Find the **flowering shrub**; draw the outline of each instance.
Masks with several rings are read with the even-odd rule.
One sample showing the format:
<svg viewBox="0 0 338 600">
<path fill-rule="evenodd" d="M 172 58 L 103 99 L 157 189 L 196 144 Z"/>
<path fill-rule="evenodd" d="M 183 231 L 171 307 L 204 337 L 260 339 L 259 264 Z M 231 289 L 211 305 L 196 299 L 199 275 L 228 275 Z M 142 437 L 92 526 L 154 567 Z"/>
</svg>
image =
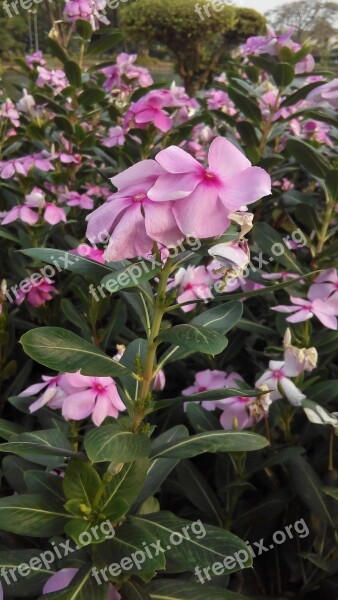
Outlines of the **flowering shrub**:
<svg viewBox="0 0 338 600">
<path fill-rule="evenodd" d="M 251 37 L 212 85 L 192 99 L 183 87 L 154 85 L 150 72 L 136 63 L 136 56 L 123 53 L 105 63 L 86 60 L 111 49 L 121 38 L 105 26 L 104 2 L 68 0 L 63 17 L 74 40 L 71 52 L 51 35 L 51 49 L 61 64 L 53 70 L 39 51 L 17 62 L 29 85 L 16 100 L 2 97 L 0 109 L 0 234 L 1 238 L 0 347 L 2 414 L 0 421 L 3 485 L 0 507 L 1 549 L 1 590 L 5 598 L 134 600 L 177 599 L 244 600 L 248 598 L 333 598 L 337 596 L 335 533 L 337 492 L 336 450 L 338 369 L 335 356 L 338 344 L 337 206 L 337 82 L 317 73 L 309 48 L 292 42 L 292 33 Z M 290 535 L 291 522 L 300 538 Z"/>
</svg>

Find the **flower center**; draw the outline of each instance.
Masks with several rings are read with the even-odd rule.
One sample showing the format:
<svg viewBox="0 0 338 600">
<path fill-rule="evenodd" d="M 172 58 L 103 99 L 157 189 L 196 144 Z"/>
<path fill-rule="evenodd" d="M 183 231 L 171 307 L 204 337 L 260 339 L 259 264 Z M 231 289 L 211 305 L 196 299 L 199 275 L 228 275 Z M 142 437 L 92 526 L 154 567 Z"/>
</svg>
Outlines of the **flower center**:
<svg viewBox="0 0 338 600">
<path fill-rule="evenodd" d="M 207 391 L 207 388 L 203 386 L 201 386 L 200 388 L 199 386 L 198 392 L 201 393 Z"/>
<path fill-rule="evenodd" d="M 205 178 L 208 180 L 215 180 L 216 178 L 215 174 L 211 172 L 207 171 L 205 173 Z"/>
<path fill-rule="evenodd" d="M 146 194 L 142 193 L 139 193 L 135 195 L 133 199 L 138 202 L 139 202 L 145 199 L 146 198 Z"/>
<path fill-rule="evenodd" d="M 285 372 L 281 369 L 277 369 L 272 372 L 272 377 L 277 380 L 279 380 L 285 377 Z"/>
<path fill-rule="evenodd" d="M 96 384 L 95 387 L 95 391 L 100 392 L 102 392 L 104 390 L 104 386 L 100 384 Z"/>
</svg>

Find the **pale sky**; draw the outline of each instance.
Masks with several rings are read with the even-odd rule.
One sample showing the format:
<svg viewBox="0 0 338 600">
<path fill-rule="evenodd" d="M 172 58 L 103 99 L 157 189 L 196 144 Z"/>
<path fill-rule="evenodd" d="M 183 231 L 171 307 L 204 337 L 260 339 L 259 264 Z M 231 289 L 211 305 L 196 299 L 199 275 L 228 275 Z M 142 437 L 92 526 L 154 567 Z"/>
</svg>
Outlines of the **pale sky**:
<svg viewBox="0 0 338 600">
<path fill-rule="evenodd" d="M 236 5 L 249 8 L 253 8 L 263 13 L 268 11 L 288 2 L 295 1 L 293 0 L 235 0 Z"/>
</svg>

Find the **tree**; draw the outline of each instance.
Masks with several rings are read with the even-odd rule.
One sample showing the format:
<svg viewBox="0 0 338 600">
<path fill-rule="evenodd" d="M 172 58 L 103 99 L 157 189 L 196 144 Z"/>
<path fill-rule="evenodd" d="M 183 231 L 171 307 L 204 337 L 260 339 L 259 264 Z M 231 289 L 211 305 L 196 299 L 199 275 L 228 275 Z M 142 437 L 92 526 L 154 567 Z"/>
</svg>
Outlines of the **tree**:
<svg viewBox="0 0 338 600">
<path fill-rule="evenodd" d="M 267 16 L 271 24 L 279 33 L 291 27 L 295 27 L 295 33 L 293 37 L 301 44 L 308 38 L 311 38 L 316 48 L 320 51 L 327 50 L 330 38 L 337 33 L 338 17 L 338 3 L 332 1 L 310 0 L 299 0 L 282 5 L 276 9 L 267 12 Z"/>
<path fill-rule="evenodd" d="M 121 11 L 121 26 L 126 36 L 136 42 L 145 41 L 149 44 L 155 42 L 164 44 L 172 53 L 176 60 L 178 72 L 181 76 L 190 95 L 194 95 L 198 89 L 207 84 L 212 74 L 221 61 L 230 45 L 241 41 L 243 36 L 254 35 L 264 32 L 266 25 L 264 17 L 255 11 L 238 9 L 221 2 L 214 3 L 214 8 L 208 0 L 202 0 L 198 3 L 194 0 L 171 0 L 167 2 L 160 0 L 139 0 L 138 2 L 124 7 Z"/>
</svg>

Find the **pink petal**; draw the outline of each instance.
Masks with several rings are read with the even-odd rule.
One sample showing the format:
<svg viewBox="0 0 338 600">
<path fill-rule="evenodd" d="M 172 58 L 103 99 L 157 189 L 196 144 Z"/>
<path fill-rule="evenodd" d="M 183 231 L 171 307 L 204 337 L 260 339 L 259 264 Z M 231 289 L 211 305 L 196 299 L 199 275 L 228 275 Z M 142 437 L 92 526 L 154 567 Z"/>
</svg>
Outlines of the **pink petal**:
<svg viewBox="0 0 338 600">
<path fill-rule="evenodd" d="M 176 175 L 168 174 L 163 175 L 158 178 L 154 186 L 148 191 L 148 196 L 151 200 L 158 201 L 175 200 L 184 198 L 194 191 L 200 181 L 200 176 L 194 172 L 190 173 Z"/>
<path fill-rule="evenodd" d="M 23 221 L 31 225 L 35 224 L 38 221 L 39 217 L 38 213 L 35 212 L 31 209 L 27 207 L 23 206 L 20 210 L 20 216 L 19 218 Z"/>
<path fill-rule="evenodd" d="M 250 167 L 231 179 L 227 181 L 225 185 L 219 190 L 219 194 L 224 204 L 228 210 L 237 210 L 244 204 L 249 204 L 255 202 L 263 197 L 271 194 L 271 179 L 266 171 L 258 167 Z"/>
<path fill-rule="evenodd" d="M 176 246 L 182 238 L 183 236 L 176 222 L 173 212 L 173 203 L 165 202 L 159 203 L 148 201 L 143 204 L 145 216 L 145 228 L 149 237 L 166 246 Z"/>
<path fill-rule="evenodd" d="M 203 169 L 199 162 L 195 160 L 192 156 L 180 148 L 173 145 L 166 149 L 159 152 L 156 156 L 156 160 L 167 172 L 176 174 L 180 173 L 201 172 Z"/>
<path fill-rule="evenodd" d="M 283 391 L 289 402 L 295 406 L 299 406 L 302 400 L 306 397 L 296 386 L 290 379 L 284 377 L 280 380 L 280 384 Z"/>
<path fill-rule="evenodd" d="M 172 118 L 167 115 L 162 111 L 158 111 L 155 115 L 154 121 L 154 125 L 161 131 L 165 133 L 169 131 L 172 128 L 173 124 Z"/>
<path fill-rule="evenodd" d="M 100 393 L 97 398 L 92 414 L 92 421 L 96 426 L 100 426 L 107 417 L 111 409 L 111 403 L 108 396 L 106 394 Z M 111 415 L 116 417 L 118 416 L 118 412 L 116 409 L 115 412 L 117 414 Z"/>
<path fill-rule="evenodd" d="M 67 221 L 66 215 L 64 209 L 63 209 L 52 204 L 48 204 L 44 212 L 44 220 L 48 223 L 52 225 L 54 225 L 62 221 L 65 222 Z"/>
<path fill-rule="evenodd" d="M 122 212 L 127 209 L 131 202 L 130 198 L 114 198 L 113 195 L 111 201 L 107 202 L 98 208 L 85 218 L 88 222 L 86 234 L 86 238 L 94 242 L 100 240 L 100 235 L 106 232 L 110 232 L 116 220 L 121 213 Z"/>
<path fill-rule="evenodd" d="M 111 178 L 111 182 L 120 190 L 122 188 L 131 186 L 140 183 L 144 183 L 145 181 L 163 174 L 164 172 L 163 170 L 155 160 L 148 159 L 140 162 L 127 169 L 115 177 Z"/>
<path fill-rule="evenodd" d="M 68 420 L 72 419 L 75 420 L 81 420 L 86 418 L 90 416 L 94 410 L 97 393 L 96 390 L 88 390 L 77 392 L 67 397 L 63 403 L 62 412 L 63 417 Z"/>
<path fill-rule="evenodd" d="M 308 298 L 311 300 L 320 299 L 325 300 L 329 297 L 332 292 L 334 288 L 334 286 L 330 283 L 316 283 L 312 285 L 311 285 L 308 292 Z"/>
<path fill-rule="evenodd" d="M 109 244 L 105 251 L 104 256 L 105 260 L 110 261 L 117 261 L 140 256 L 147 256 L 152 252 L 153 242 L 147 234 L 145 227 L 145 221 L 141 212 L 141 208 L 139 202 L 129 207 L 115 228 L 110 240 Z"/>
<path fill-rule="evenodd" d="M 229 179 L 235 176 L 245 170 L 251 167 L 251 163 L 238 148 L 225 138 L 221 137 L 217 137 L 213 141 L 210 146 L 208 158 L 209 162 L 210 171 L 216 173 L 223 178 Z"/>
<path fill-rule="evenodd" d="M 278 306 L 272 307 L 271 306 L 271 310 L 273 310 L 277 312 L 286 313 L 292 313 L 298 310 L 299 309 L 295 306 L 279 305 Z"/>
<path fill-rule="evenodd" d="M 301 309 L 291 316 L 286 319 L 288 322 L 295 323 L 302 322 L 306 320 L 308 320 L 312 318 L 314 313 L 308 310 L 303 310 Z"/>
<path fill-rule="evenodd" d="M 201 238 L 206 238 L 215 236 L 224 233 L 230 224 L 230 222 L 227 216 L 227 211 L 218 197 L 216 190 L 210 187 L 200 184 L 188 198 L 176 201 L 173 212 L 179 227 L 184 234 L 188 236 L 190 235 Z"/>
<path fill-rule="evenodd" d="M 68 587 L 71 582 L 79 570 L 78 568 L 65 568 L 55 573 L 48 579 L 43 588 L 43 593 L 44 595 L 49 593 L 56 592 Z"/>
</svg>

